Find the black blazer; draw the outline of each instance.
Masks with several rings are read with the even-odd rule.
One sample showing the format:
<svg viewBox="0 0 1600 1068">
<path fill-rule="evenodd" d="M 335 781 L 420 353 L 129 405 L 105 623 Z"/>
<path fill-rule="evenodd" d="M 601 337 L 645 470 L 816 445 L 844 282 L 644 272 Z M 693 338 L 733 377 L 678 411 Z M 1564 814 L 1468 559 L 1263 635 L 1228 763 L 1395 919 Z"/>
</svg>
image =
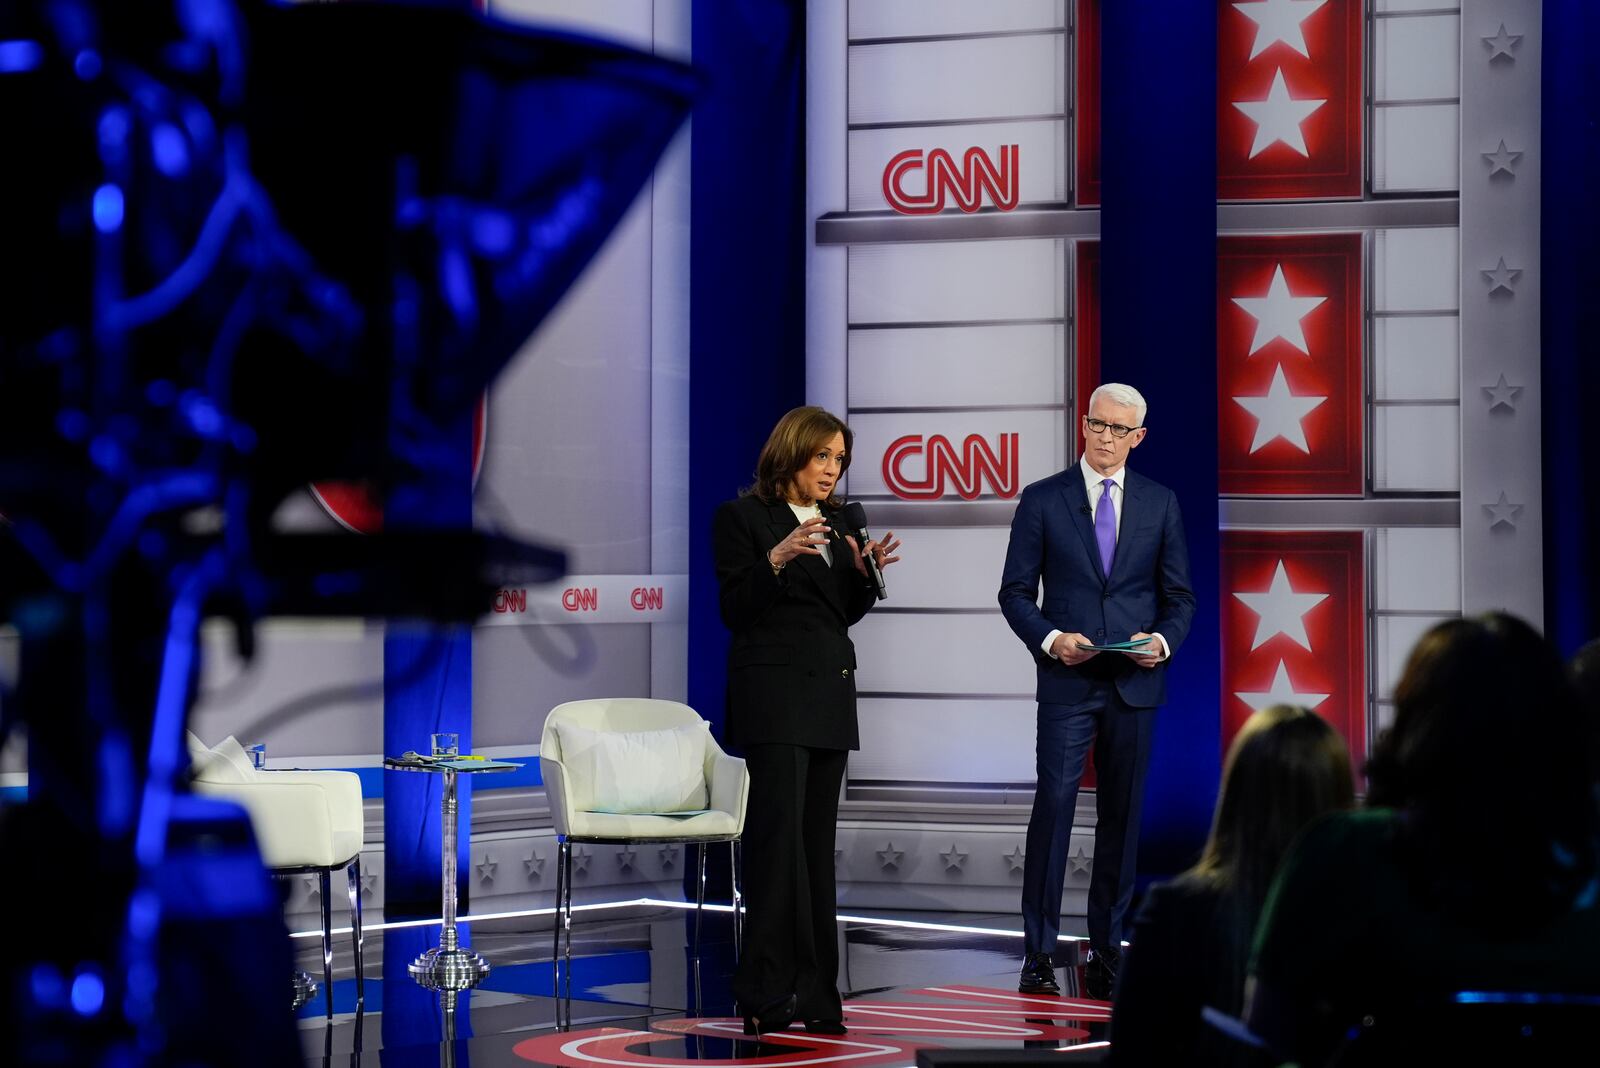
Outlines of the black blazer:
<svg viewBox="0 0 1600 1068">
<path fill-rule="evenodd" d="M 840 524 L 825 510 L 833 531 L 831 570 L 820 556 L 801 555 L 774 576 L 765 554 L 799 525 L 790 507 L 782 502 L 770 505 L 753 496 L 743 496 L 720 505 L 713 519 L 712 541 L 722 619 L 732 632 L 727 681 L 727 725 L 730 738 L 741 744 L 784 743 L 835 749 L 859 749 L 855 688 L 856 654 L 846 629 L 864 616 L 876 599 L 872 584 L 855 569 L 849 546 L 842 540 Z"/>
</svg>

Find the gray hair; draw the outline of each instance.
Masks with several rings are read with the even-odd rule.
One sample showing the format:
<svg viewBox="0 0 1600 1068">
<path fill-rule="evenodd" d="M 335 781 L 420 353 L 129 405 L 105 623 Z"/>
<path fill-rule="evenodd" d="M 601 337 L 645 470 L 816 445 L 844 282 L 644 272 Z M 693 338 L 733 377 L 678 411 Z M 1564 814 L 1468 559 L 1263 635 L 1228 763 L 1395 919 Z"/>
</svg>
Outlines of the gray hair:
<svg viewBox="0 0 1600 1068">
<path fill-rule="evenodd" d="M 1132 386 L 1119 383 L 1104 383 L 1095 389 L 1089 399 L 1088 409 L 1092 410 L 1096 400 L 1103 396 L 1108 400 L 1118 405 L 1129 406 L 1135 408 L 1135 424 L 1143 426 L 1147 410 L 1147 402 L 1140 392 Z"/>
</svg>

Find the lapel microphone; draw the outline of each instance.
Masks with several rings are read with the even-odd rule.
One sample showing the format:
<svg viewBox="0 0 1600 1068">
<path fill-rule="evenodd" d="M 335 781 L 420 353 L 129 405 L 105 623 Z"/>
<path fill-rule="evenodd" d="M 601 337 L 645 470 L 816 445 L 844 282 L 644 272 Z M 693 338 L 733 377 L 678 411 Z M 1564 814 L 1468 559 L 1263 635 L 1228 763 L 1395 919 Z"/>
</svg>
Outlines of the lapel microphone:
<svg viewBox="0 0 1600 1068">
<path fill-rule="evenodd" d="M 864 507 L 859 502 L 849 502 L 843 508 L 842 517 L 847 527 L 856 536 L 858 548 L 863 548 L 862 556 L 869 575 L 875 585 L 877 598 L 881 600 L 887 598 L 886 587 L 882 572 L 873 554 L 864 551 L 864 547 L 870 539 L 867 519 Z"/>
</svg>

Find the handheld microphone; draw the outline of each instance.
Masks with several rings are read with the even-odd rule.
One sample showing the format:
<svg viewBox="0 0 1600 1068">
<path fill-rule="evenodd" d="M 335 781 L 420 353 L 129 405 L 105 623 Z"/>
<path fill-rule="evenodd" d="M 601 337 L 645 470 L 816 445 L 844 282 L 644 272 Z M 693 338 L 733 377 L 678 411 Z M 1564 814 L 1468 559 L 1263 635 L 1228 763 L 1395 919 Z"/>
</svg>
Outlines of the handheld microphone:
<svg viewBox="0 0 1600 1068">
<path fill-rule="evenodd" d="M 856 535 L 858 546 L 863 548 L 862 554 L 867 571 L 875 586 L 877 599 L 887 599 L 886 587 L 882 572 L 873 554 L 864 551 L 864 547 L 870 539 L 866 514 L 863 506 L 857 502 L 849 502 L 844 506 L 842 517 L 847 527 Z"/>
</svg>

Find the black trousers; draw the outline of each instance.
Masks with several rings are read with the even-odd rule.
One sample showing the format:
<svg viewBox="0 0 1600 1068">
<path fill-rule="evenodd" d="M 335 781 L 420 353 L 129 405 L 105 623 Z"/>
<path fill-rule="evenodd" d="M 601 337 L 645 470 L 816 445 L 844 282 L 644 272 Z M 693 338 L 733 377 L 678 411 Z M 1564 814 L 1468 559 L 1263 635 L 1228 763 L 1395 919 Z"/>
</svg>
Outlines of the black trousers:
<svg viewBox="0 0 1600 1068">
<path fill-rule="evenodd" d="M 847 751 L 782 744 L 759 744 L 746 747 L 745 757 L 752 782 L 742 848 L 747 915 L 742 953 L 732 986 L 741 1009 L 749 1013 L 792 992 L 797 996 L 797 1019 L 842 1021 L 842 1003 L 837 987 L 838 959 L 834 849 L 839 793 L 846 767 Z"/>
</svg>

